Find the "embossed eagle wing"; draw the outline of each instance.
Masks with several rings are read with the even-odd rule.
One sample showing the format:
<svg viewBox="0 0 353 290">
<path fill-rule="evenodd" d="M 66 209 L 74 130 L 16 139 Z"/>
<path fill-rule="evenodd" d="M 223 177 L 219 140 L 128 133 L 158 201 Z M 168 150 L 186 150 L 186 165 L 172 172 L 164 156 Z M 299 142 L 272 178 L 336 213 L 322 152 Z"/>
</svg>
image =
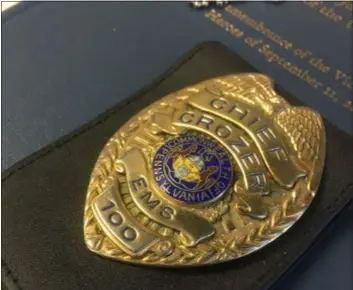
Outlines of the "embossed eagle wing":
<svg viewBox="0 0 353 290">
<path fill-rule="evenodd" d="M 316 163 L 324 164 L 325 138 L 322 119 L 317 112 L 304 107 L 292 107 L 286 109 L 278 114 L 275 118 L 275 122 L 285 133 L 290 145 L 294 150 L 301 165 L 308 171 L 312 172 L 312 168 L 322 168 L 322 166 L 315 166 Z M 311 182 L 310 189 L 315 191 L 318 187 L 319 181 L 314 178 Z M 321 174 L 316 174 L 313 176 L 321 176 Z"/>
<path fill-rule="evenodd" d="M 289 107 L 289 105 L 284 99 L 277 95 L 274 89 L 273 90 L 274 85 L 272 80 L 265 75 L 259 73 L 257 74 L 242 74 L 232 75 L 220 78 L 215 80 L 215 84 L 220 90 L 225 91 L 227 95 L 229 95 L 246 103 L 255 107 L 260 107 L 269 115 L 284 108 Z"/>
</svg>

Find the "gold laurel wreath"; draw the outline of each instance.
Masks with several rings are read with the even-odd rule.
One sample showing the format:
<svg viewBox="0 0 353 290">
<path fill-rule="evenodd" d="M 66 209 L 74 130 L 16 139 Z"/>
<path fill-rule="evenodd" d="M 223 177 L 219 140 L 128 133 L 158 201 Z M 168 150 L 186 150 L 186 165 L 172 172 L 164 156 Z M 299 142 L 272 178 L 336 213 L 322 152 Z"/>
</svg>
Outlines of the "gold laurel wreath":
<svg viewBox="0 0 353 290">
<path fill-rule="evenodd" d="M 283 203 L 279 209 L 273 210 L 268 220 L 262 222 L 260 226 L 245 234 L 236 237 L 232 236 L 227 236 L 213 240 L 207 244 L 202 244 L 192 248 L 188 248 L 182 245 L 178 246 L 171 255 L 165 257 L 163 254 L 159 254 L 158 243 L 152 247 L 151 251 L 142 258 L 136 260 L 118 247 L 108 238 L 104 234 L 96 222 L 91 208 L 87 205 L 85 209 L 85 229 L 85 239 L 87 244 L 91 250 L 109 257 L 119 259 L 128 262 L 137 262 L 165 264 L 175 264 L 176 260 L 180 265 L 185 264 L 190 265 L 204 263 L 220 262 L 246 255 L 248 253 L 260 248 L 280 234 L 287 230 L 301 215 L 313 198 L 309 191 L 305 190 L 299 190 Z M 100 158 L 103 163 L 95 169 L 98 171 L 92 178 L 89 191 L 88 200 L 93 200 L 109 183 L 105 181 L 110 177 L 109 172 L 113 171 L 115 156 L 114 157 L 111 150 L 108 154 L 104 154 Z"/>
</svg>

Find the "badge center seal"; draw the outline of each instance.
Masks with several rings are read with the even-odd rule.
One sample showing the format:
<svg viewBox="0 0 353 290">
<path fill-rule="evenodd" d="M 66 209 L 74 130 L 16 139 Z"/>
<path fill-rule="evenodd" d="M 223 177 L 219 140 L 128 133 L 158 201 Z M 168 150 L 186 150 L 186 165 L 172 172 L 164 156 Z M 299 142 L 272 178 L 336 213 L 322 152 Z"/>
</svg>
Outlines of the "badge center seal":
<svg viewBox="0 0 353 290">
<path fill-rule="evenodd" d="M 152 164 L 153 175 L 155 180 L 162 191 L 166 193 L 172 198 L 180 202 L 187 204 L 200 204 L 213 202 L 221 197 L 227 190 L 231 184 L 233 176 L 232 163 L 227 153 L 219 144 L 212 140 L 201 135 L 186 134 L 175 138 L 171 139 L 159 147 L 153 159 Z"/>
</svg>

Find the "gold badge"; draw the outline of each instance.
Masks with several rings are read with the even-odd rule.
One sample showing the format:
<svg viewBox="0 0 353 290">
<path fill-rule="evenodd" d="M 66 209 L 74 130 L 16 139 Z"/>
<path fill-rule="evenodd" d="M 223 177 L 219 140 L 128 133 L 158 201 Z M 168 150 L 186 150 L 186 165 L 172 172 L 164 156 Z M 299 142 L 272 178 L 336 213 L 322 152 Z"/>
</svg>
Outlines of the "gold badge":
<svg viewBox="0 0 353 290">
<path fill-rule="evenodd" d="M 280 236 L 299 219 L 314 198 L 319 185 L 325 158 L 325 135 L 323 123 L 318 113 L 308 108 L 291 106 L 274 91 L 272 81 L 266 76 L 259 74 L 240 74 L 211 79 L 170 94 L 146 108 L 127 122 L 113 135 L 100 154 L 90 179 L 84 215 L 84 236 L 87 247 L 97 254 L 121 261 L 149 265 L 172 266 L 186 266 L 210 264 L 236 259 L 259 249 Z"/>
</svg>

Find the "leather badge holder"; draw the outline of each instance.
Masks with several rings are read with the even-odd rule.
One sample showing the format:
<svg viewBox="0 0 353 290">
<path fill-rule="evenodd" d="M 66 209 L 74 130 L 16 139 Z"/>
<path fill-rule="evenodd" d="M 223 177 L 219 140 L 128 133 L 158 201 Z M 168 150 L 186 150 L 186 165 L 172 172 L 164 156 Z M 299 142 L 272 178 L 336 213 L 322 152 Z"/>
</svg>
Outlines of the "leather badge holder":
<svg viewBox="0 0 353 290">
<path fill-rule="evenodd" d="M 251 72 L 256 71 L 241 58 L 219 43 L 209 42 L 200 45 L 187 54 L 155 82 L 132 97 L 121 103 L 70 135 L 50 145 L 6 171 L 3 175 L 2 217 L 3 283 L 8 289 L 34 290 L 43 289 L 57 290 L 68 289 L 214 289 L 264 289 L 275 281 L 303 254 L 332 219 L 352 200 L 353 192 L 352 182 L 353 160 L 351 149 L 353 145 L 352 138 L 325 121 L 327 140 L 327 152 L 325 169 L 320 188 L 313 203 L 301 219 L 284 235 L 269 245 L 257 252 L 235 261 L 219 265 L 201 268 L 171 269 L 136 266 L 107 260 L 91 253 L 85 246 L 83 238 L 83 213 L 87 187 L 91 172 L 97 157 L 110 136 L 132 116 L 149 104 L 173 91 L 209 78 L 232 73 Z M 299 102 L 279 88 L 280 95 L 296 106 Z"/>
</svg>

